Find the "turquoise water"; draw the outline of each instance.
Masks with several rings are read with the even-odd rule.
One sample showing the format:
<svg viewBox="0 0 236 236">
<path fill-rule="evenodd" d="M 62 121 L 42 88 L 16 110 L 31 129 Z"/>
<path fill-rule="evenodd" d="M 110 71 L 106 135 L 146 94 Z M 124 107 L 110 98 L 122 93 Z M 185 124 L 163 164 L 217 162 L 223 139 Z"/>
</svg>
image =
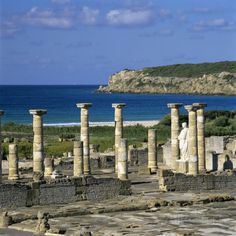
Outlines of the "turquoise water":
<svg viewBox="0 0 236 236">
<path fill-rule="evenodd" d="M 113 121 L 114 117 L 114 110 L 111 106 L 112 103 L 123 102 L 127 104 L 127 106 L 124 110 L 124 120 L 130 121 L 153 120 L 159 119 L 169 112 L 166 104 L 171 103 L 180 102 L 186 104 L 191 104 L 194 102 L 206 102 L 208 105 L 207 109 L 218 109 L 236 110 L 236 96 L 207 96 L 185 95 L 178 95 L 168 94 L 164 95 L 156 94 L 106 94 L 96 93 L 97 86 L 0 86 L 0 109 L 6 110 L 3 118 L 3 122 L 13 122 L 27 124 L 32 122 L 32 118 L 28 111 L 30 109 L 37 108 L 48 109 L 48 113 L 45 117 L 44 122 L 50 124 L 71 123 L 75 123 L 79 122 L 80 110 L 76 107 L 76 103 L 81 102 L 89 102 L 94 104 L 90 109 L 90 121 Z M 183 108 L 180 112 L 185 112 Z"/>
</svg>

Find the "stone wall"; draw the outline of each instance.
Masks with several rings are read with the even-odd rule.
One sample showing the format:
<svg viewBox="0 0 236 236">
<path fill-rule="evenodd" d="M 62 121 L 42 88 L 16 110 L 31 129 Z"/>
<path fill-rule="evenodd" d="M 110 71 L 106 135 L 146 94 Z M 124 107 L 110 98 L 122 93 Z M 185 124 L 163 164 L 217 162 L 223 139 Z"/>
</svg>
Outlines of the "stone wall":
<svg viewBox="0 0 236 236">
<path fill-rule="evenodd" d="M 0 208 L 11 208 L 28 206 L 39 205 L 57 204 L 74 202 L 82 200 L 95 200 L 95 201 L 117 197 L 119 195 L 131 195 L 131 183 L 129 180 L 123 181 L 113 178 L 95 178 L 90 176 L 86 177 L 71 178 L 65 179 L 66 178 L 45 181 L 28 183 L 29 184 L 19 183 L 15 184 L 9 183 L 0 185 Z"/>
<path fill-rule="evenodd" d="M 0 184 L 0 208 L 12 208 L 18 206 L 27 206 L 28 196 L 29 187 L 25 185 L 17 184 Z"/>
<path fill-rule="evenodd" d="M 217 153 L 221 153 L 225 150 L 226 144 L 226 137 L 222 136 L 210 136 L 212 137 L 205 138 L 206 151 L 213 151 Z"/>
<path fill-rule="evenodd" d="M 175 173 L 170 170 L 163 170 L 159 169 L 158 171 L 159 189 L 163 191 L 192 191 L 215 190 L 222 190 L 228 188 L 235 188 L 236 186 L 236 172 L 231 170 L 223 172 L 216 172 L 209 174 L 193 176 L 194 175 L 187 175 L 180 173 Z"/>
<path fill-rule="evenodd" d="M 206 150 L 206 169 L 209 171 L 214 171 L 218 170 L 219 171 L 227 169 L 234 169 L 236 166 L 236 137 L 220 136 L 213 136 L 205 138 Z M 163 150 L 163 163 L 167 168 L 171 168 L 172 159 L 171 154 L 171 144 L 169 140 L 167 143 L 166 143 L 162 146 Z"/>
</svg>

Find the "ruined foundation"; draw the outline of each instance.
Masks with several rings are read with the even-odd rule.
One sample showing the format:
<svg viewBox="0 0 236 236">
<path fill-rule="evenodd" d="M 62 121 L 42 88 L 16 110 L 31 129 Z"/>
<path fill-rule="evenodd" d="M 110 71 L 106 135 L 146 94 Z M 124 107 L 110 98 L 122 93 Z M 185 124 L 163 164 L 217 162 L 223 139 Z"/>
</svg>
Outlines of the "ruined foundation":
<svg viewBox="0 0 236 236">
<path fill-rule="evenodd" d="M 0 185 L 0 208 L 11 208 L 41 205 L 56 204 L 64 204 L 84 200 L 102 200 L 111 198 L 116 197 L 119 195 L 131 195 L 131 186 L 130 181 L 122 181 L 118 179 L 112 178 L 95 178 L 90 176 L 88 177 L 66 178 L 59 179 L 36 182 L 22 183 L 6 183 Z"/>
<path fill-rule="evenodd" d="M 2 211 L 0 218 L 0 226 L 28 230 L 34 224 L 34 231 L 46 233 L 67 233 L 71 235 L 78 233 L 82 235 L 91 235 L 90 225 L 95 221 L 94 231 L 96 236 L 99 228 L 103 234 L 112 235 L 111 227 L 116 228 L 118 235 L 123 235 L 130 231 L 132 235 L 158 235 L 157 231 L 164 233 L 174 232 L 178 235 L 191 235 L 189 229 L 184 228 L 179 231 L 179 212 L 187 211 L 188 223 L 190 213 L 197 212 L 197 220 L 200 213 L 193 207 L 194 203 L 199 210 L 199 204 L 227 201 L 236 201 L 236 196 L 229 195 L 236 189 L 236 173 L 233 168 L 236 164 L 236 139 L 223 137 L 211 137 L 205 139 L 204 128 L 204 110 L 205 104 L 201 103 L 185 106 L 188 112 L 189 127 L 188 140 L 188 158 L 180 159 L 180 150 L 178 137 L 180 132 L 179 119 L 179 108 L 183 105 L 179 103 L 167 104 L 171 111 L 171 140 L 162 146 L 157 144 L 157 131 L 153 129 L 148 129 L 148 141 L 138 145 L 128 145 L 128 140 L 123 138 L 123 124 L 122 109 L 126 104 L 113 104 L 115 111 L 115 148 L 109 152 L 99 153 L 99 144 L 89 144 L 89 117 L 88 110 L 91 104 L 87 103 L 80 103 L 76 106 L 81 108 L 81 126 L 80 141 L 74 141 L 73 151 L 66 152 L 63 158 L 55 158 L 55 167 L 53 158 L 49 157 L 44 159 L 43 140 L 43 126 L 42 115 L 46 114 L 46 110 L 29 110 L 33 117 L 33 172 L 30 166 L 26 171 L 18 166 L 17 145 L 13 143 L 9 145 L 9 172 L 6 171 L 6 162 L 4 159 L 4 173 L 0 167 L 2 182 L 0 186 L 0 207 Z M 149 227 L 161 217 L 165 218 L 160 227 Z M 7 211 L 11 212 L 14 217 L 8 216 Z M 40 212 L 39 209 L 45 211 L 49 208 L 50 212 Z M 172 219 L 177 214 L 177 223 Z M 209 196 L 209 191 L 217 195 Z M 117 225 L 123 222 L 119 229 L 117 230 Z M 66 229 L 62 229 L 61 225 L 66 225 Z M 162 227 L 170 227 L 169 231 Z M 222 196 L 221 192 L 228 193 Z M 203 215 L 207 212 L 204 208 Z M 114 217 L 121 216 L 118 220 Z M 182 221 L 186 224 L 186 218 Z M 196 225 L 195 219 L 192 224 Z M 37 226 L 35 222 L 38 217 Z M 106 230 L 102 228 L 105 224 Z M 0 115 L 4 114 L 0 110 Z M 9 225 L 13 222 L 13 226 Z"/>
<path fill-rule="evenodd" d="M 180 191 L 184 192 L 189 191 L 197 191 L 214 190 L 218 190 L 235 188 L 236 186 L 236 172 L 234 171 L 229 171 L 224 173 L 217 172 L 209 174 L 201 174 L 196 176 L 192 175 L 188 175 L 180 173 L 175 173 L 170 170 L 158 170 L 159 188 L 162 191 Z"/>
</svg>

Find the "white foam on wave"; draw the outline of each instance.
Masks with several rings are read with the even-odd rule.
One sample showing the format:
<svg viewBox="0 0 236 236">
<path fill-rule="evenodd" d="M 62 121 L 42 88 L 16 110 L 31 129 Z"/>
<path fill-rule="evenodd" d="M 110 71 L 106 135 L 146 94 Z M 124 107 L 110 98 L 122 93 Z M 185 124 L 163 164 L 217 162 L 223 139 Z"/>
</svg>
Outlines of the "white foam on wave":
<svg viewBox="0 0 236 236">
<path fill-rule="evenodd" d="M 141 121 L 124 121 L 124 126 L 130 126 L 141 125 L 146 126 L 146 127 L 155 125 L 159 123 L 159 120 L 145 120 Z M 54 123 L 44 124 L 44 126 L 59 126 L 63 127 L 74 126 L 80 126 L 80 122 L 76 123 L 77 122 L 73 122 L 71 123 Z M 89 126 L 91 127 L 98 126 L 114 126 L 115 124 L 115 122 L 113 121 L 109 122 L 89 122 Z"/>
</svg>

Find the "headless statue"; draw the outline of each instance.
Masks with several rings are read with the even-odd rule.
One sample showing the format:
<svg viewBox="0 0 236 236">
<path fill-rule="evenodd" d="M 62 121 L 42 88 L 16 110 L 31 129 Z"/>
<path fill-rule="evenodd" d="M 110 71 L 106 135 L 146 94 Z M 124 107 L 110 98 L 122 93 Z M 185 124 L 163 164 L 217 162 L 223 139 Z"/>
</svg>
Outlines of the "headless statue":
<svg viewBox="0 0 236 236">
<path fill-rule="evenodd" d="M 186 161 L 188 161 L 189 158 L 188 153 L 188 130 L 187 123 L 185 122 L 183 123 L 182 124 L 182 128 L 183 128 L 180 133 L 178 137 L 179 143 L 180 155 L 180 159 Z"/>
</svg>

